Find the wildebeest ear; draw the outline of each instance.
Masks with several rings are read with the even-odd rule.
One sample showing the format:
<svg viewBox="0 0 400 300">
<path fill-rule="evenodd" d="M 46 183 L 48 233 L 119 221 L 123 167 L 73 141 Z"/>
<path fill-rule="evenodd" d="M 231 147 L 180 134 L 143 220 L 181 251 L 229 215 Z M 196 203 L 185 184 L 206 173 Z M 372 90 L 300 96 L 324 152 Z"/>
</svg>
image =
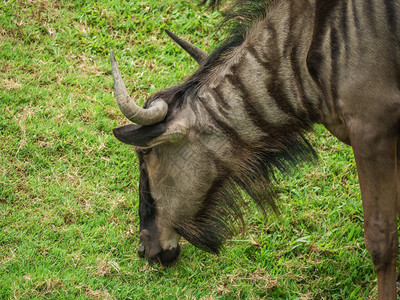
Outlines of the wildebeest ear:
<svg viewBox="0 0 400 300">
<path fill-rule="evenodd" d="M 173 142 L 179 140 L 186 135 L 187 129 L 183 124 L 177 123 L 167 124 L 163 123 L 153 124 L 155 125 L 144 126 L 132 124 L 113 129 L 114 136 L 120 141 L 124 143 L 141 147 L 150 147 L 169 141 Z"/>
<path fill-rule="evenodd" d="M 160 136 L 166 132 L 166 125 L 163 123 L 159 123 L 154 125 L 144 126 L 132 124 L 113 129 L 114 136 L 120 141 L 127 144 L 143 147 L 150 147 L 151 141 Z"/>
</svg>

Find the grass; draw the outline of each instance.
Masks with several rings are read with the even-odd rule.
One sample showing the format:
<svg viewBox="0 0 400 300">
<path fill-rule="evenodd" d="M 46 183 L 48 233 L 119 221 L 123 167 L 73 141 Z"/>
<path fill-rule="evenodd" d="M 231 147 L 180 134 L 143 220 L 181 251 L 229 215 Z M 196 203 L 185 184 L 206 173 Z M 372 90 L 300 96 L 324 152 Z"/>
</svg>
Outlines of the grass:
<svg viewBox="0 0 400 300">
<path fill-rule="evenodd" d="M 247 214 L 247 231 L 232 238 L 218 257 L 204 252 L 184 242 L 180 261 L 171 268 L 152 265 L 137 257 L 138 235 L 138 163 L 132 148 L 115 140 L 111 129 L 127 123 L 114 102 L 108 54 L 110 49 L 114 49 L 122 73 L 134 99 L 141 105 L 151 93 L 183 81 L 196 67 L 194 62 L 168 39 L 163 30 L 167 28 L 209 51 L 215 47 L 222 34 L 213 32 L 220 19 L 218 12 L 207 11 L 191 2 L 174 0 L 106 1 L 58 1 L 52 0 L 22 1 L 0 1 L 0 299 L 168 299 L 172 298 L 187 299 L 367 299 L 376 297 L 376 279 L 371 261 L 363 243 L 362 210 L 355 166 L 351 148 L 340 143 L 318 125 L 310 138 L 319 155 L 317 166 L 305 165 L 288 177 L 279 177 L 281 216 L 270 215 L 266 217 L 252 207 Z"/>
</svg>

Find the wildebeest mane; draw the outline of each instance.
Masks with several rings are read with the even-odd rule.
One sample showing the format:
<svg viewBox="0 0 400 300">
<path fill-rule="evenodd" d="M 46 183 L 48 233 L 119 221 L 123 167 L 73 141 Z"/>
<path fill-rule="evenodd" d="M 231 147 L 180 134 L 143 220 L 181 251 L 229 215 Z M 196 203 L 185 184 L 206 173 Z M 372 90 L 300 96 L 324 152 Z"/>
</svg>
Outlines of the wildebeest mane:
<svg viewBox="0 0 400 300">
<path fill-rule="evenodd" d="M 219 164 L 220 173 L 207 193 L 202 207 L 194 219 L 176 224 L 176 231 L 194 245 L 208 252 L 218 253 L 224 241 L 245 226 L 244 217 L 244 211 L 248 204 L 243 197 L 243 191 L 261 210 L 265 214 L 268 206 L 275 212 L 279 212 L 275 201 L 277 192 L 273 184 L 275 179 L 274 172 L 278 171 L 287 174 L 300 162 L 314 160 L 316 156 L 314 150 L 301 133 L 296 133 L 287 138 L 281 137 L 281 149 L 242 149 L 244 156 L 239 158 L 230 166 Z"/>
<path fill-rule="evenodd" d="M 223 19 L 219 28 L 223 28 L 227 33 L 227 38 L 223 43 L 221 47 L 231 43 L 241 44 L 245 38 L 249 27 L 257 20 L 265 17 L 269 7 L 275 0 L 234 0 L 230 1 L 218 0 L 203 0 L 200 4 L 206 5 L 212 8 L 220 7 L 223 2 L 229 2 L 229 4 L 224 6 L 222 11 Z"/>
</svg>

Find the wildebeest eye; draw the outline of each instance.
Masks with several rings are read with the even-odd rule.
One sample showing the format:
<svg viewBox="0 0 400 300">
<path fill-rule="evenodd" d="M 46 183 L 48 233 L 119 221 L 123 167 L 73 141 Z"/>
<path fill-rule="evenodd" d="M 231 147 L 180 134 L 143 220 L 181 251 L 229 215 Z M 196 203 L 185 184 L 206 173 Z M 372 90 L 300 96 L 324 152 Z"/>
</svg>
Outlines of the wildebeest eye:
<svg viewBox="0 0 400 300">
<path fill-rule="evenodd" d="M 140 152 L 141 154 L 146 155 L 150 153 L 152 149 L 150 148 L 145 148 L 147 149 L 142 149 Z"/>
</svg>

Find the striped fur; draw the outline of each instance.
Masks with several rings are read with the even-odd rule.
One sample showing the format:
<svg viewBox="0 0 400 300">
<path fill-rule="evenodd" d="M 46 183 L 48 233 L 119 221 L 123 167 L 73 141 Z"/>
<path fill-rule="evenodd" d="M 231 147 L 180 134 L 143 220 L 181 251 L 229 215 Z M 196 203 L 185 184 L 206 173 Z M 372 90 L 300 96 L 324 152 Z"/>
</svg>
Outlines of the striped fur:
<svg viewBox="0 0 400 300">
<path fill-rule="evenodd" d="M 242 189 L 263 209 L 268 202 L 275 209 L 272 183 L 274 170 L 286 171 L 302 160 L 312 158 L 315 154 L 302 135 L 315 123 L 322 123 L 340 140 L 350 143 L 345 120 L 358 115 L 363 118 L 363 106 L 381 106 L 375 102 L 381 92 L 399 92 L 400 87 L 400 34 L 400 0 L 293 0 L 261 1 L 237 0 L 228 20 L 238 20 L 238 32 L 210 55 L 205 63 L 184 83 L 153 95 L 146 105 L 154 99 L 161 98 L 168 102 L 169 111 L 165 120 L 166 128 L 178 122 L 188 127 L 188 134 L 183 140 L 147 146 L 152 152 L 140 158 L 145 162 L 149 179 L 148 189 L 140 194 L 151 193 L 155 203 L 148 213 L 157 215 L 159 224 L 173 229 L 192 243 L 205 250 L 218 252 L 233 223 L 240 219 L 243 202 L 237 189 Z M 218 0 L 204 1 L 213 6 L 220 4 Z M 397 102 L 384 109 L 398 109 Z M 372 98 L 360 97 L 368 92 Z M 376 118 L 385 118 L 384 112 Z"/>
</svg>

